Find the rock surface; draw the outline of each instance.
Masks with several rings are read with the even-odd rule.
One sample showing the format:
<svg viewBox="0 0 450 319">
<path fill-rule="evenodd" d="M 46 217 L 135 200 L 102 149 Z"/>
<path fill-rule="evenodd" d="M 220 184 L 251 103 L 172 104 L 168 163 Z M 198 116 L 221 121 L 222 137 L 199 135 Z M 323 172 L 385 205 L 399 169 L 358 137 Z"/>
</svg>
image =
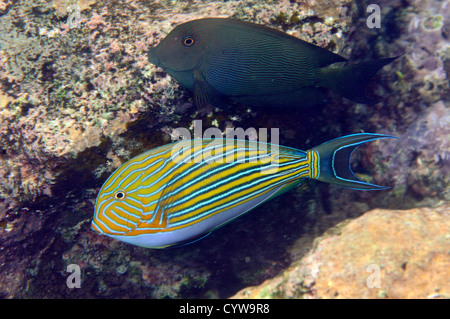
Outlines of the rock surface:
<svg viewBox="0 0 450 319">
<path fill-rule="evenodd" d="M 271 248 L 264 245 L 258 249 L 243 247 L 233 256 L 220 257 L 221 245 L 243 238 L 240 232 L 226 241 L 218 240 L 208 248 L 200 249 L 203 244 L 176 251 L 154 251 L 135 248 L 94 235 L 89 227 L 96 195 L 100 186 L 121 163 L 146 150 L 170 142 L 173 128 L 192 127 L 193 119 L 202 119 L 205 128 L 213 125 L 223 130 L 227 127 L 280 127 L 279 123 L 268 123 L 273 116 L 261 116 L 245 105 L 231 110 L 197 110 L 192 105 L 192 96 L 160 69 L 147 62 L 146 52 L 176 25 L 194 19 L 209 17 L 229 17 L 268 25 L 338 53 L 346 43 L 346 36 L 356 12 L 350 0 L 302 2 L 280 1 L 172 1 L 40 0 L 0 1 L 0 252 L 0 298 L 119 297 L 161 298 L 165 297 L 228 296 L 240 287 L 272 276 L 288 263 L 282 242 Z M 84 289 L 70 291 L 65 285 L 66 269 L 71 263 L 81 266 Z M 225 280 L 228 284 L 227 289 L 220 288 Z M 255 256 L 248 258 L 250 250 Z"/>
<path fill-rule="evenodd" d="M 325 235 L 317 239 L 311 252 L 291 266 L 281 274 L 258 286 L 246 288 L 237 293 L 233 298 L 450 298 L 450 205 L 445 204 L 435 208 L 419 208 L 408 210 L 391 210 L 375 209 L 354 220 L 338 225 L 339 234 L 329 236 Z"/>
<path fill-rule="evenodd" d="M 0 273 L 0 298 L 227 298 L 244 287 L 256 285 L 278 274 L 294 260 L 301 258 L 314 239 L 343 221 L 356 218 L 374 208 L 406 209 L 416 207 L 435 207 L 440 201 L 450 201 L 449 108 L 450 51 L 448 47 L 450 6 L 439 0 L 386 0 L 381 3 L 381 28 L 367 28 L 367 5 L 376 1 L 325 0 L 305 1 L 273 0 L 227 1 L 142 1 L 68 0 L 0 1 Z M 169 142 L 174 128 L 191 128 L 195 119 L 203 119 L 203 128 L 280 128 L 280 144 L 307 149 L 332 138 L 361 131 L 396 135 L 399 140 L 373 142 L 354 154 L 352 166 L 367 181 L 392 188 L 381 192 L 360 192 L 312 182 L 263 205 L 199 242 L 176 250 L 148 250 L 132 246 L 94 234 L 89 227 L 98 190 L 107 177 L 122 163 L 143 151 Z M 211 16 L 236 18 L 273 27 L 340 54 L 354 62 L 404 54 L 377 74 L 373 89 L 383 100 L 375 105 L 362 105 L 331 96 L 328 104 L 312 109 L 260 109 L 238 104 L 226 109 L 198 110 L 192 104 L 192 96 L 160 69 L 148 63 L 145 53 L 176 25 L 189 20 Z M 66 285 L 67 267 L 73 263 L 81 267 L 82 289 L 69 289 Z M 302 290 L 279 297 L 304 296 Z M 381 293 L 392 298 L 393 291 Z M 414 269 L 408 262 L 405 272 Z M 307 292 L 313 281 L 306 281 Z"/>
</svg>

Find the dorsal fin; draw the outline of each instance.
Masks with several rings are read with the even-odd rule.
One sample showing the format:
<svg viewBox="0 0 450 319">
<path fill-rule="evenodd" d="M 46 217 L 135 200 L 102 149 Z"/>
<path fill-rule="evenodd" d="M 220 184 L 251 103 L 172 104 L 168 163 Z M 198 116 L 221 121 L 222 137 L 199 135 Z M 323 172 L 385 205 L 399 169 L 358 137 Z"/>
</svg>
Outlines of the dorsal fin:
<svg viewBox="0 0 450 319">
<path fill-rule="evenodd" d="M 267 26 L 234 19 L 222 19 L 228 23 L 227 27 L 234 27 L 239 24 L 241 28 L 247 28 L 251 30 L 257 30 L 271 36 L 276 37 L 280 37 L 293 42 L 298 46 L 297 49 L 302 50 L 309 52 L 308 57 L 313 61 L 316 67 L 324 67 L 331 64 L 339 62 L 347 62 L 347 59 L 337 54 L 320 47 L 311 43 L 305 41 L 281 31 Z"/>
</svg>

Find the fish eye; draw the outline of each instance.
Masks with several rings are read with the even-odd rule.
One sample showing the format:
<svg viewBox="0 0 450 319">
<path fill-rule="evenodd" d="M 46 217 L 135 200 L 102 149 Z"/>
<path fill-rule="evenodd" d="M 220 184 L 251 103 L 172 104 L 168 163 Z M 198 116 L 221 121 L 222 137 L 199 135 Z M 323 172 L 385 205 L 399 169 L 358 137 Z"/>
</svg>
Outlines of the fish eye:
<svg viewBox="0 0 450 319">
<path fill-rule="evenodd" d="M 192 46 L 195 42 L 194 38 L 191 36 L 186 36 L 183 40 L 183 44 L 188 47 Z"/>
<path fill-rule="evenodd" d="M 123 191 L 117 191 L 114 195 L 115 198 L 121 200 L 125 198 L 125 192 Z"/>
</svg>

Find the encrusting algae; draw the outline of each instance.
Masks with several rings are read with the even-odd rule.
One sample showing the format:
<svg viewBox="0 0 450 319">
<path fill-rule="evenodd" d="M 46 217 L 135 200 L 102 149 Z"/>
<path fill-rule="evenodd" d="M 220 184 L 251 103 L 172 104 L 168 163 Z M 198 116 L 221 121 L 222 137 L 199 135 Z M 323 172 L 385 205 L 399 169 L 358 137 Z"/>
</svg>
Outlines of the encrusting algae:
<svg viewBox="0 0 450 319">
<path fill-rule="evenodd" d="M 70 1 L 0 1 L 0 251 L 0 298 L 224 298 L 247 286 L 254 286 L 281 273 L 309 249 L 307 244 L 340 222 L 356 219 L 373 208 L 433 207 L 448 200 L 448 155 L 445 151 L 449 103 L 448 84 L 449 73 L 448 26 L 449 7 L 444 0 L 411 0 L 406 8 L 403 1 L 388 0 L 381 3 L 381 27 L 371 29 L 366 25 L 368 1 L 331 0 L 301 1 L 188 1 Z M 393 187 L 381 192 L 359 192 L 308 181 L 303 187 L 271 200 L 229 227 L 218 228 L 209 238 L 179 249 L 153 250 L 136 247 L 95 234 L 90 228 L 96 197 L 102 184 L 116 168 L 142 152 L 171 142 L 175 128 L 183 127 L 191 129 L 196 119 L 202 119 L 204 127 L 214 126 L 223 131 L 227 128 L 279 128 L 281 145 L 310 148 L 332 138 L 358 132 L 374 132 L 399 136 L 399 141 L 371 143 L 353 154 L 352 167 L 371 183 Z M 230 18 L 274 28 L 354 61 L 368 61 L 405 54 L 377 74 L 371 90 L 383 100 L 367 107 L 333 95 L 323 108 L 272 110 L 237 104 L 230 108 L 195 108 L 192 94 L 169 76 L 164 70 L 149 63 L 146 53 L 179 24 L 209 17 Z M 69 289 L 66 284 L 69 264 L 79 265 L 81 274 L 81 289 Z M 424 264 L 423 275 L 434 275 L 437 283 L 445 280 L 428 264 Z M 399 274 L 413 274 L 414 266 L 407 264 L 403 273 L 403 260 L 395 270 Z M 303 292 L 312 290 L 311 281 L 305 281 L 298 296 L 307 297 Z M 446 297 L 444 289 L 426 297 Z M 265 296 L 274 296 L 278 291 L 266 290 Z M 421 252 L 420 243 L 408 241 Z M 383 296 L 395 296 L 392 291 L 384 291 Z M 325 273 L 321 283 L 331 282 Z M 353 262 L 363 262 L 355 253 Z M 352 281 L 343 271 L 344 282 Z M 440 262 L 448 260 L 443 253 Z M 392 230 L 386 222 L 386 231 Z"/>
<path fill-rule="evenodd" d="M 171 29 L 170 24 L 187 21 L 203 16 L 240 16 L 258 23 L 269 23 L 275 12 L 299 12 L 302 17 L 312 16 L 314 12 L 300 4 L 291 4 L 287 1 L 275 2 L 250 1 L 247 5 L 237 1 L 203 3 L 199 1 L 193 1 L 187 9 L 183 3 L 156 2 L 151 7 L 137 1 L 119 5 L 113 3 L 105 6 L 101 1 L 83 1 L 60 0 L 53 2 L 33 2 L 19 1 L 14 6 L 6 5 L 5 14 L 0 17 L 0 74 L 5 80 L 0 83 L 2 92 L 2 103 L 8 105 L 0 112 L 0 141 L 6 143 L 13 132 L 26 130 L 29 145 L 35 145 L 27 151 L 21 148 L 19 143 L 7 143 L 15 152 L 47 164 L 59 158 L 75 157 L 86 148 L 98 146 L 104 138 L 112 138 L 119 151 L 123 145 L 118 136 L 127 130 L 127 125 L 146 112 L 150 112 L 158 125 L 162 125 L 164 131 L 172 131 L 169 123 L 178 117 L 176 110 L 190 102 L 188 98 L 182 99 L 181 89 L 165 74 L 160 72 L 148 62 L 145 52 L 160 40 L 162 33 Z M 341 43 L 342 32 L 348 28 L 352 17 L 344 15 L 342 19 L 324 28 L 313 29 L 301 38 L 315 40 L 319 35 L 322 40 L 325 34 L 336 43 Z M 7 166 L 13 169 L 23 161 L 10 153 L 12 161 Z M 36 185 L 35 195 L 41 194 L 51 183 Z M 20 186 L 20 180 L 1 183 Z M 23 190 L 15 189 L 15 194 L 20 197 Z M 331 28 L 342 31 L 331 33 Z M 293 32 L 301 26 L 293 26 Z M 179 127 L 177 122 L 171 127 Z M 5 195 L 11 191 L 3 190 Z M 42 169 L 36 169 L 37 175 Z M 135 15 L 137 9 L 141 14 Z M 57 175 L 55 171 L 49 175 Z"/>
</svg>

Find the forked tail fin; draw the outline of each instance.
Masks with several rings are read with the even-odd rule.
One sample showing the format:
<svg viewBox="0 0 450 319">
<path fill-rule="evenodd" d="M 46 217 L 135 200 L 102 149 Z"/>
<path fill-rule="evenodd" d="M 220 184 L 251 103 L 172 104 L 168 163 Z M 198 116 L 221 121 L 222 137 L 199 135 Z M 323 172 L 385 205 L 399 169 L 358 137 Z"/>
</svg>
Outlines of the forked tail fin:
<svg viewBox="0 0 450 319">
<path fill-rule="evenodd" d="M 362 144 L 367 142 L 385 138 L 395 138 L 397 137 L 387 135 L 366 133 L 360 133 L 346 136 L 331 140 L 316 147 L 311 150 L 317 152 L 320 157 L 319 164 L 319 171 L 317 179 L 326 182 L 350 188 L 361 190 L 380 190 L 390 188 L 388 187 L 380 186 L 362 181 L 355 176 L 350 165 L 350 159 L 351 155 L 356 148 Z"/>
<path fill-rule="evenodd" d="M 321 69 L 321 85 L 322 85 L 355 102 L 366 104 L 373 104 L 380 101 L 376 98 L 371 98 L 367 96 L 366 88 L 373 75 L 384 66 L 390 63 L 399 57 L 394 57 L 390 58 L 385 58 L 346 66 L 331 68 L 325 68 Z"/>
</svg>

